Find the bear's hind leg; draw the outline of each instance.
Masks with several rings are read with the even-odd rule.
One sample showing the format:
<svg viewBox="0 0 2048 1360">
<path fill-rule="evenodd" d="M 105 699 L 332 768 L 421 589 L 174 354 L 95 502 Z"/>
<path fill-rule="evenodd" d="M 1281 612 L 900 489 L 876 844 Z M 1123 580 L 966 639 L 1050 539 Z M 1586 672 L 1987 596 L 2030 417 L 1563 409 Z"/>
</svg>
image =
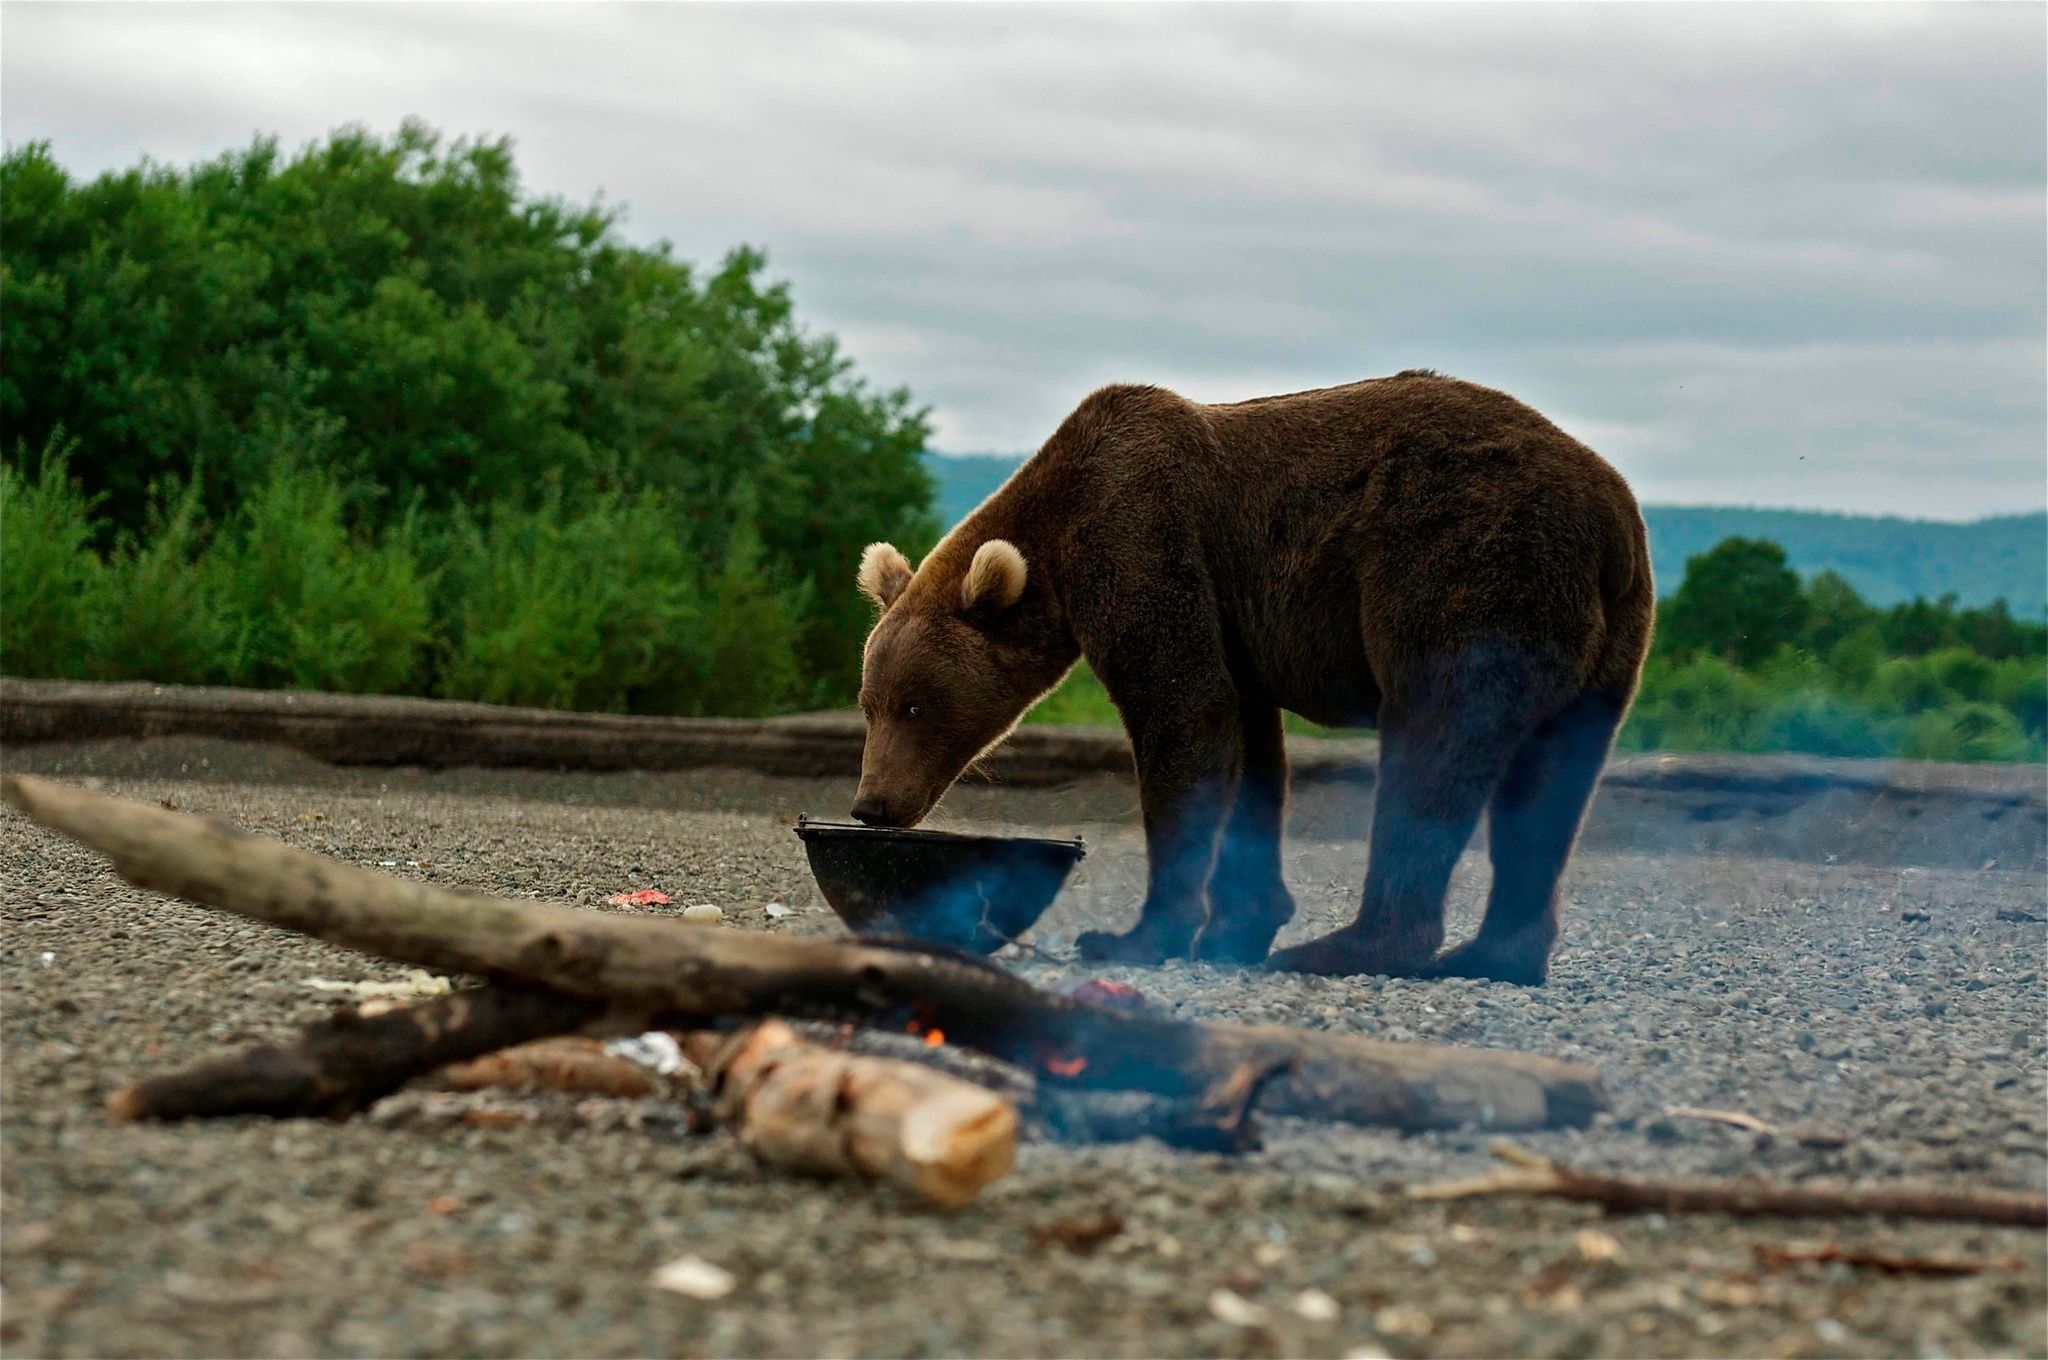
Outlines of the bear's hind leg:
<svg viewBox="0 0 2048 1360">
<path fill-rule="evenodd" d="M 1509 760 L 1535 726 L 1530 668 L 1508 647 L 1482 647 L 1434 662 L 1404 685 L 1406 703 L 1383 708 L 1379 778 L 1370 837 L 1370 857 L 1360 912 L 1352 925 L 1270 956 L 1270 969 L 1345 976 L 1372 974 L 1410 976 L 1425 968 L 1442 943 L 1444 899 L 1451 874 L 1475 828 L 1482 809 Z"/>
<path fill-rule="evenodd" d="M 1515 756 L 1494 794 L 1489 811 L 1489 853 L 1494 874 L 1481 931 L 1469 942 L 1445 954 L 1425 970 L 1428 975 L 1482 978 L 1538 986 L 1546 980 L 1548 959 L 1557 934 L 1556 890 L 1626 703 L 1604 693 L 1583 694 L 1538 730 Z"/>
<path fill-rule="evenodd" d="M 1282 879 L 1280 854 L 1285 816 L 1287 769 L 1281 711 L 1274 704 L 1245 700 L 1239 704 L 1244 733 L 1244 767 L 1208 890 L 1209 915 L 1193 947 L 1194 957 L 1216 962 L 1251 964 L 1264 960 L 1275 935 L 1295 915 L 1295 904 Z"/>
</svg>

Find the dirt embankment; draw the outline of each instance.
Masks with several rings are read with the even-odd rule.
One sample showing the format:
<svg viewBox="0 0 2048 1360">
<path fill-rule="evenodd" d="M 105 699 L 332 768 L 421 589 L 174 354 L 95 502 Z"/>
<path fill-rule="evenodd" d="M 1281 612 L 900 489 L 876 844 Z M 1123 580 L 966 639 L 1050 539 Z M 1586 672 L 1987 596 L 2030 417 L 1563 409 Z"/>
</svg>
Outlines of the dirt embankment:
<svg viewBox="0 0 2048 1360">
<path fill-rule="evenodd" d="M 24 681 L 0 677 L 0 741 L 17 746 L 186 738 L 267 745 L 346 765 L 444 770 L 468 768 L 664 772 L 715 770 L 834 780 L 858 774 L 863 729 L 858 713 L 828 713 L 764 720 L 646 718 L 511 708 L 411 698 L 78 682 Z M 1584 843 L 1590 848 L 1661 853 L 1731 853 L 1832 863 L 2048 870 L 2048 767 L 1951 765 L 1797 757 L 1659 754 L 1614 759 L 1589 814 Z M 1378 748 L 1371 740 L 1295 739 L 1290 748 L 1296 792 L 1290 831 L 1314 839 L 1362 839 L 1369 824 Z M 976 777 L 1003 788 L 1063 790 L 1129 777 L 1129 744 L 1113 729 L 1022 727 L 984 761 Z"/>
</svg>

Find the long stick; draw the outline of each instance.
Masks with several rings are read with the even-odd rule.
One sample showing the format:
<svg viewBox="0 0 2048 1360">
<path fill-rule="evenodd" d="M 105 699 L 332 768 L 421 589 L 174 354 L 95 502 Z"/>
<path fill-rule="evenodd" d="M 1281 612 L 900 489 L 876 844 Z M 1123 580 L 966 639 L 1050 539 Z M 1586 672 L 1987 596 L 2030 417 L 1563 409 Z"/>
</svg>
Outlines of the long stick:
<svg viewBox="0 0 2048 1360">
<path fill-rule="evenodd" d="M 1598 1072 L 1588 1066 L 1517 1053 L 1390 1043 L 1312 1031 L 1198 1024 L 1117 1012 L 1045 993 L 983 961 L 914 946 L 800 939 L 442 891 L 355 867 L 194 817 L 21 775 L 0 779 L 0 797 L 27 815 L 105 854 L 127 881 L 402 962 L 486 976 L 645 1014 L 649 1023 L 685 1028 L 716 1017 L 780 1015 L 931 1033 L 1025 1067 L 1046 1083 L 1196 1097 L 1284 1067 L 1259 1093 L 1259 1109 L 1415 1129 L 1477 1124 L 1505 1130 L 1584 1124 L 1605 1101 Z"/>
<path fill-rule="evenodd" d="M 2048 1227 L 2048 1200 L 2037 1194 L 1994 1191 L 1949 1191 L 1884 1188 L 1845 1189 L 1779 1186 L 1758 1180 L 1638 1180 L 1598 1175 L 1563 1166 L 1505 1141 L 1495 1141 L 1491 1151 L 1511 1168 L 1468 1179 L 1432 1183 L 1409 1188 L 1409 1197 L 1428 1201 L 1487 1196 L 1539 1196 L 1594 1202 L 1613 1210 L 1676 1213 L 1714 1212 L 1750 1216 L 1841 1216 L 1868 1215 L 1981 1222 L 2019 1226 Z"/>
<path fill-rule="evenodd" d="M 533 1039 L 574 1030 L 605 1012 L 605 1005 L 544 990 L 498 986 L 467 990 L 365 1019 L 348 1010 L 307 1028 L 298 1044 L 288 1047 L 261 1046 L 118 1089 L 108 1099 L 108 1110 L 119 1119 L 177 1119 L 241 1113 L 299 1116 L 340 1115 L 362 1109 L 421 1073 Z"/>
</svg>

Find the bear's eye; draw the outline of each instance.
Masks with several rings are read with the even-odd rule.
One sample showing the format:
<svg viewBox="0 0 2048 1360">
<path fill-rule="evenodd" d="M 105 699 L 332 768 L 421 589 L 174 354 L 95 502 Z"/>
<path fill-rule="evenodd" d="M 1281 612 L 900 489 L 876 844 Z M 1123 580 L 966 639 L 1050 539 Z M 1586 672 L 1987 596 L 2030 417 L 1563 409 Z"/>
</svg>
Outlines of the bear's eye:
<svg viewBox="0 0 2048 1360">
<path fill-rule="evenodd" d="M 912 703 L 907 705 L 904 711 L 906 718 L 914 719 L 920 717 L 924 711 L 922 704 Z"/>
</svg>

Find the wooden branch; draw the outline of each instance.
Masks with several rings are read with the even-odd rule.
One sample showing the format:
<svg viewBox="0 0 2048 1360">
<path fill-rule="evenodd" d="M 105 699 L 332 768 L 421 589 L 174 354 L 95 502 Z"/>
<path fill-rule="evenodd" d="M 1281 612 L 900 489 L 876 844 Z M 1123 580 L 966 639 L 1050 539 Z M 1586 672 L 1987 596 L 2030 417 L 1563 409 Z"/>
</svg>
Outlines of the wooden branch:
<svg viewBox="0 0 2048 1360">
<path fill-rule="evenodd" d="M 1759 1180 L 1637 1180 L 1593 1174 L 1563 1166 L 1505 1141 L 1495 1141 L 1491 1151 L 1510 1168 L 1470 1179 L 1432 1183 L 1409 1188 L 1409 1197 L 1428 1201 L 1504 1195 L 1539 1196 L 1594 1202 L 1617 1211 L 1657 1211 L 1669 1214 L 1714 1212 L 1748 1216 L 1838 1216 L 1871 1214 L 1897 1217 L 1969 1221 L 2032 1227 L 2048 1226 L 2048 1199 L 2036 1194 L 1995 1191 L 1949 1191 L 1884 1188 L 1853 1189 L 1779 1186 Z"/>
<path fill-rule="evenodd" d="M 1200 1099 L 1247 1071 L 1275 1075 L 1258 1093 L 1257 1107 L 1269 1112 L 1411 1128 L 1478 1126 L 1507 1130 L 1584 1124 L 1605 1101 L 1594 1068 L 1520 1053 L 1384 1042 L 1317 1031 L 1201 1024 L 1119 1012 L 1043 992 L 983 960 L 910 942 L 811 940 L 443 891 L 362 869 L 187 815 L 20 775 L 0 779 L 0 797 L 29 816 L 105 854 L 127 881 L 402 962 L 483 976 L 634 1011 L 653 1023 L 685 1029 L 717 1017 L 782 1015 L 930 1034 L 1016 1064 L 1046 1083 Z"/>
<path fill-rule="evenodd" d="M 1838 1263 L 1865 1268 L 1873 1268 L 1892 1275 L 1915 1275 L 1949 1278 L 1998 1271 L 2017 1272 L 2025 1268 L 2024 1258 L 2014 1255 L 1999 1259 L 1906 1256 L 1893 1253 L 1844 1247 L 1840 1242 L 1830 1242 L 1812 1245 L 1790 1244 L 1783 1246 L 1762 1243 L 1754 1244 L 1753 1251 L 1759 1266 L 1766 1269 L 1782 1269 Z"/>
<path fill-rule="evenodd" d="M 979 1086 L 911 1062 L 848 1053 L 806 1041 L 785 1023 L 770 1019 L 730 1037 L 700 1032 L 685 1037 L 685 1051 L 706 1071 L 716 1094 L 716 1114 L 760 1161 L 771 1165 L 821 1174 L 885 1180 L 944 1208 L 964 1207 L 987 1184 L 1007 1173 L 1013 1164 L 1019 1125 L 1017 1111 L 1007 1100 Z"/>
<path fill-rule="evenodd" d="M 280 1116 L 340 1116 L 365 1108 L 421 1073 L 539 1037 L 574 1030 L 605 1013 L 605 1004 L 541 989 L 497 986 L 464 990 L 417 1005 L 365 1017 L 351 1008 L 308 1028 L 296 1046 L 262 1046 L 120 1088 L 108 1098 L 108 1111 L 117 1119 L 177 1119 L 244 1113 Z"/>
</svg>

